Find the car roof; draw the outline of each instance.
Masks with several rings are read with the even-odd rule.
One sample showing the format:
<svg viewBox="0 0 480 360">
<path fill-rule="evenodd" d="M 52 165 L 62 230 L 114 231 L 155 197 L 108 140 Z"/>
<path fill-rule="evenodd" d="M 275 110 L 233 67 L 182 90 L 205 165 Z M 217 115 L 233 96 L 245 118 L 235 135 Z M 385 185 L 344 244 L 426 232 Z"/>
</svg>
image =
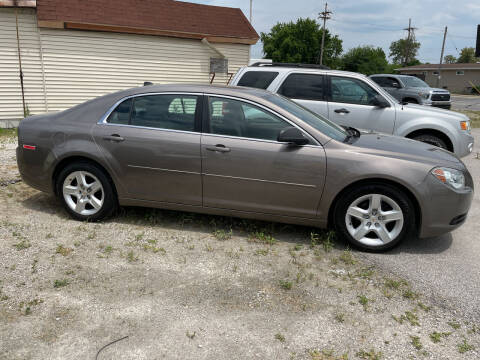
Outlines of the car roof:
<svg viewBox="0 0 480 360">
<path fill-rule="evenodd" d="M 297 67 L 293 67 L 261 66 L 248 66 L 243 68 L 245 72 L 246 71 L 266 71 L 284 73 L 295 71 L 295 72 L 308 73 L 336 74 L 341 75 L 347 75 L 354 76 L 359 77 L 357 76 L 365 77 L 365 75 L 360 73 L 345 71 L 341 70 L 323 69 L 309 68 Z"/>
</svg>

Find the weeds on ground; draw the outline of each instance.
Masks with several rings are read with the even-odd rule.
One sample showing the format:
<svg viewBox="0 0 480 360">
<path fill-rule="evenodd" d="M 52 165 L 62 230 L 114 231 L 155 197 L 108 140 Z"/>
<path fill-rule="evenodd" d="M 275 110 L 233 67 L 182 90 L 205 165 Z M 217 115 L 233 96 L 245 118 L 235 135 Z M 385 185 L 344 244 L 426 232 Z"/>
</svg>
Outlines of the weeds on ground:
<svg viewBox="0 0 480 360">
<path fill-rule="evenodd" d="M 128 252 L 126 257 L 128 262 L 131 263 L 138 261 L 138 256 L 136 256 L 134 252 L 132 251 L 134 250 L 132 250 Z"/>
<path fill-rule="evenodd" d="M 20 242 L 13 245 L 16 249 L 16 250 L 21 251 L 19 250 L 24 250 L 31 247 L 31 246 L 30 242 L 24 239 L 20 241 Z"/>
<path fill-rule="evenodd" d="M 217 240 L 221 241 L 225 241 L 231 238 L 233 234 L 233 232 L 231 228 L 228 232 L 222 229 L 218 230 L 213 231 L 213 235 Z"/>
<path fill-rule="evenodd" d="M 454 321 L 450 321 L 446 323 L 454 329 L 457 330 L 462 326 L 460 324 Z"/>
<path fill-rule="evenodd" d="M 59 244 L 58 243 L 55 253 L 58 254 L 59 254 L 63 256 L 68 256 L 73 250 L 72 248 L 64 247 L 63 245 Z"/>
<path fill-rule="evenodd" d="M 419 337 L 418 336 L 414 336 L 410 335 L 412 345 L 413 345 L 415 349 L 420 350 L 422 349 L 423 345 L 422 345 Z"/>
<path fill-rule="evenodd" d="M 440 339 L 443 338 L 450 336 L 448 335 L 451 335 L 451 332 L 437 332 L 435 331 L 431 333 L 430 332 L 429 336 L 432 342 L 437 343 L 438 343 L 442 340 Z"/>
<path fill-rule="evenodd" d="M 276 333 L 278 334 L 275 334 L 275 339 L 276 339 L 281 342 L 283 342 L 281 343 L 285 342 L 286 338 L 285 340 L 285 336 L 280 333 Z"/>
<path fill-rule="evenodd" d="M 462 354 L 475 349 L 473 345 L 467 343 L 466 339 L 465 338 L 462 343 L 457 344 L 457 346 L 458 352 Z"/>
<path fill-rule="evenodd" d="M 280 287 L 286 290 L 290 290 L 292 288 L 293 284 L 291 281 L 284 280 L 280 280 L 279 283 Z"/>
<path fill-rule="evenodd" d="M 359 303 L 363 306 L 365 311 L 366 311 L 368 304 L 370 300 L 366 296 L 362 294 L 357 296 L 358 300 Z"/>
<path fill-rule="evenodd" d="M 369 351 L 362 350 L 358 351 L 355 355 L 359 358 L 361 359 L 374 360 L 379 360 L 381 359 L 383 355 L 382 352 L 377 352 L 373 349 L 372 349 Z"/>
<path fill-rule="evenodd" d="M 416 314 L 412 312 L 408 311 L 405 311 L 405 314 L 403 314 L 399 317 L 392 315 L 392 318 L 397 322 L 401 324 L 403 324 L 406 320 L 412 326 L 420 326 L 419 320 Z"/>
<path fill-rule="evenodd" d="M 67 279 L 63 279 L 61 280 L 55 280 L 53 285 L 55 289 L 56 288 L 59 288 L 64 287 L 68 285 L 69 285 L 69 281 Z"/>
</svg>

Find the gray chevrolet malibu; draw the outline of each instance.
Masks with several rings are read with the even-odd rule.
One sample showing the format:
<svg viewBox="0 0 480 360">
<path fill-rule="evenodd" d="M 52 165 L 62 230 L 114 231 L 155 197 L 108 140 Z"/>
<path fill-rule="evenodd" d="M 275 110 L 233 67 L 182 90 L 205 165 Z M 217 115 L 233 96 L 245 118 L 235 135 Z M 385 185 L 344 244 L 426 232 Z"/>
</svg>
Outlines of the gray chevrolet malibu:
<svg viewBox="0 0 480 360">
<path fill-rule="evenodd" d="M 154 207 L 316 226 L 321 228 L 334 227 L 339 235 L 357 247 L 368 250 L 387 250 L 409 235 L 424 237 L 437 236 L 455 229 L 465 221 L 473 195 L 473 181 L 464 164 L 455 155 L 438 147 L 408 139 L 374 133 L 364 133 L 352 128 L 343 128 L 283 97 L 258 89 L 193 85 L 159 85 L 130 89 L 94 99 L 62 112 L 25 118 L 19 125 L 17 156 L 20 173 L 25 182 L 35 188 L 58 196 L 68 213 L 75 219 L 95 221 L 112 215 L 119 205 Z"/>
</svg>

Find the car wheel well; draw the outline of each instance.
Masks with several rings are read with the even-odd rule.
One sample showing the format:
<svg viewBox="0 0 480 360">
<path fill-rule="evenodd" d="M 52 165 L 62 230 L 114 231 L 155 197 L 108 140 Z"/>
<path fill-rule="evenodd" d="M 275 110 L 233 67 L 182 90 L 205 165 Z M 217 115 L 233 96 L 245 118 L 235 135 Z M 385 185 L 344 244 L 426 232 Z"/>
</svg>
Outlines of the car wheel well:
<svg viewBox="0 0 480 360">
<path fill-rule="evenodd" d="M 407 97 L 401 100 L 404 102 L 408 102 L 417 104 L 420 102 L 417 99 L 409 97 Z"/>
<path fill-rule="evenodd" d="M 348 185 L 337 194 L 331 204 L 328 215 L 328 227 L 333 229 L 334 225 L 334 217 L 335 209 L 339 199 L 346 193 L 347 193 L 356 187 L 366 185 L 372 186 L 373 185 L 385 185 L 394 187 L 398 190 L 406 194 L 411 201 L 414 206 L 415 224 L 417 232 L 420 228 L 421 222 L 421 209 L 419 204 L 416 198 L 412 192 L 408 188 L 397 182 L 388 179 L 378 178 L 372 178 L 370 179 L 366 179 L 360 180 Z"/>
<path fill-rule="evenodd" d="M 57 193 L 56 186 L 57 178 L 61 171 L 68 165 L 74 163 L 87 163 L 92 164 L 99 168 L 106 176 L 109 180 L 111 184 L 116 197 L 118 196 L 115 184 L 112 178 L 109 173 L 102 165 L 95 161 L 89 158 L 82 156 L 72 156 L 63 159 L 57 164 L 53 173 L 52 178 L 53 189 L 55 194 L 58 195 Z"/>
<path fill-rule="evenodd" d="M 444 141 L 447 146 L 447 149 L 452 152 L 454 152 L 454 149 L 453 144 L 449 137 L 444 133 L 438 130 L 432 129 L 421 129 L 412 132 L 405 136 L 405 137 L 413 139 L 414 138 L 421 135 L 430 135 L 435 136 L 439 138 Z"/>
</svg>

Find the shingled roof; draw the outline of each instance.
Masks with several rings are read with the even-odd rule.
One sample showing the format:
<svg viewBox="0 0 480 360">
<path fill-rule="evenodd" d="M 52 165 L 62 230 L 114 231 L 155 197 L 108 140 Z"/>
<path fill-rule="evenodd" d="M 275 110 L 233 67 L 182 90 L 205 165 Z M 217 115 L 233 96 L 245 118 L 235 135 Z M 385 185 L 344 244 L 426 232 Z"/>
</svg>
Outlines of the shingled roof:
<svg viewBox="0 0 480 360">
<path fill-rule="evenodd" d="M 37 0 L 37 14 L 39 27 L 62 28 L 158 35 L 198 39 L 205 38 L 213 42 L 227 42 L 253 44 L 260 38 L 240 9 L 191 3 L 171 0 Z"/>
</svg>

